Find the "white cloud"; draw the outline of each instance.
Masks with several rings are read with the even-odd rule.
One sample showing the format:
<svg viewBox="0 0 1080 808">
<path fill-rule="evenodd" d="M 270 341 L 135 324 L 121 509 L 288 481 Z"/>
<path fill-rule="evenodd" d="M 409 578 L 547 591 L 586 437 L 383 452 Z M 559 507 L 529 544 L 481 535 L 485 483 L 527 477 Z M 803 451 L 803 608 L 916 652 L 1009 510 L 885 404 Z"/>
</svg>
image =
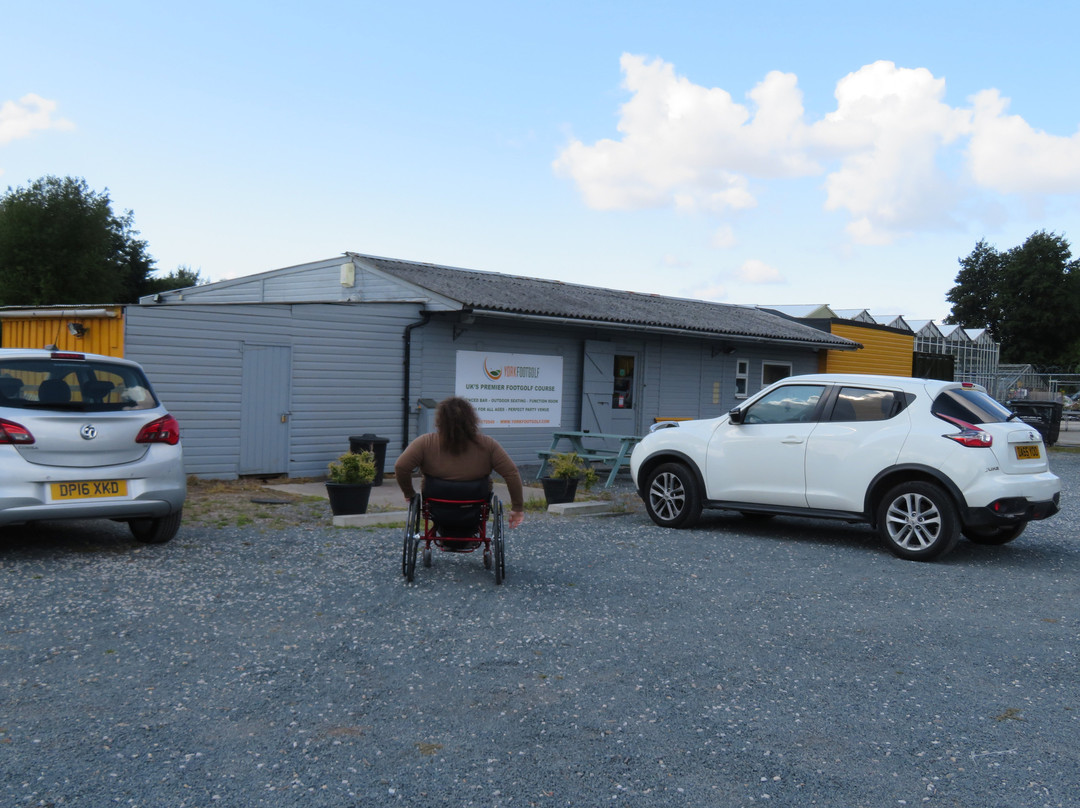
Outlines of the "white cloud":
<svg viewBox="0 0 1080 808">
<path fill-rule="evenodd" d="M 972 97 L 968 108 L 951 107 L 945 100 L 945 81 L 924 68 L 902 68 L 890 61 L 878 61 L 844 76 L 835 87 L 836 109 L 809 124 L 795 75 L 773 71 L 748 93 L 749 105 L 738 104 L 725 89 L 702 87 L 677 74 L 672 64 L 624 53 L 621 65 L 630 99 L 621 107 L 617 139 L 602 139 L 591 145 L 573 139 L 553 163 L 556 172 L 573 180 L 590 208 L 609 210 L 666 207 L 686 212 L 705 213 L 722 220 L 756 206 L 761 189 L 754 182 L 789 181 L 824 174 L 822 208 L 848 214 L 848 236 L 856 243 L 886 244 L 912 232 L 959 226 L 958 216 L 991 208 L 996 194 L 1080 193 L 1080 132 L 1064 138 L 1034 130 L 1018 116 L 1005 115 L 1008 102 L 991 89 Z M 714 233 L 713 246 L 724 248 L 735 243 L 735 231 L 726 223 Z"/>
<path fill-rule="evenodd" d="M 804 135 L 802 99 L 794 75 L 772 72 L 750 94 L 756 113 L 735 102 L 726 90 L 698 86 L 675 73 L 673 66 L 660 60 L 646 61 L 643 57 L 624 54 L 621 60 L 625 86 L 632 98 L 622 107 L 618 128 L 621 140 L 603 139 L 591 146 L 574 139 L 553 163 L 557 173 L 574 179 L 590 207 L 603 210 L 672 206 L 682 210 L 721 213 L 757 205 L 746 176 L 800 176 L 818 170 L 807 157 L 800 141 Z"/>
<path fill-rule="evenodd" d="M 705 285 L 693 288 L 685 294 L 686 298 L 697 300 L 722 301 L 727 298 L 728 294 L 726 287 L 718 281 L 706 281 Z"/>
<path fill-rule="evenodd" d="M 775 284 L 784 283 L 785 279 L 777 269 L 757 259 L 752 259 L 745 262 L 736 273 L 739 280 L 746 283 L 755 284 Z"/>
<path fill-rule="evenodd" d="M 1019 116 L 1005 115 L 1009 102 L 995 90 L 985 90 L 972 97 L 974 124 L 968 151 L 973 178 L 982 186 L 1006 193 L 1076 193 L 1080 188 L 1080 132 L 1069 137 L 1054 136 L 1034 129 Z"/>
<path fill-rule="evenodd" d="M 74 128 L 74 124 L 62 118 L 53 117 L 57 104 L 34 94 L 27 94 L 17 101 L 5 101 L 0 107 L 0 147 L 13 141 L 31 136 L 35 131 L 52 129 L 69 130 Z"/>
<path fill-rule="evenodd" d="M 944 105 L 945 81 L 934 77 L 928 70 L 897 68 L 892 62 L 878 61 L 842 78 L 836 88 L 837 109 L 812 127 L 815 147 L 840 156 L 840 167 L 826 177 L 826 210 L 846 209 L 853 218 L 847 230 L 856 242 L 887 244 L 898 231 L 939 223 L 956 204 L 955 182 L 948 182 L 937 161 L 941 148 L 970 131 L 970 114 Z"/>
<path fill-rule="evenodd" d="M 727 224 L 721 224 L 714 232 L 711 240 L 712 246 L 722 249 L 726 249 L 735 246 L 738 242 L 737 238 L 731 226 Z"/>
</svg>

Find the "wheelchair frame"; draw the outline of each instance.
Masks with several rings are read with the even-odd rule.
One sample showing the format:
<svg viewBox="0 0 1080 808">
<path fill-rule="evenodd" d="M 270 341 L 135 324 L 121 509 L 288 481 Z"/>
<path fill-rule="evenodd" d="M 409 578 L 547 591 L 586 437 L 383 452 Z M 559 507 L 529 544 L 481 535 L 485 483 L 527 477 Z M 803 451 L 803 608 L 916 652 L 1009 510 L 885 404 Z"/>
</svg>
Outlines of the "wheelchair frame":
<svg viewBox="0 0 1080 808">
<path fill-rule="evenodd" d="M 423 567 L 432 567 L 434 548 L 444 552 L 469 553 L 482 549 L 484 569 L 494 569 L 495 584 L 500 586 L 505 578 L 505 544 L 502 502 L 493 491 L 488 499 L 470 499 L 466 500 L 426 497 L 421 493 L 416 493 L 411 500 L 403 538 L 402 573 L 408 583 L 414 580 L 417 558 L 421 555 Z M 430 503 L 443 503 L 455 505 L 480 505 L 480 522 L 475 533 L 467 536 L 449 535 L 437 535 L 437 528 L 432 519 L 430 508 Z M 424 545 L 421 552 L 421 541 Z"/>
</svg>

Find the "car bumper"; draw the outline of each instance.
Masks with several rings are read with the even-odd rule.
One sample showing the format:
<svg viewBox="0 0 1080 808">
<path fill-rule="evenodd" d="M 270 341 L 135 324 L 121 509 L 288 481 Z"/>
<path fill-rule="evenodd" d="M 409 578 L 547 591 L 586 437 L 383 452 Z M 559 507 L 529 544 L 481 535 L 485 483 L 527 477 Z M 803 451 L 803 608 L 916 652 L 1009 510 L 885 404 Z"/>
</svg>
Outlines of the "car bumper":
<svg viewBox="0 0 1080 808">
<path fill-rule="evenodd" d="M 1031 501 L 1025 498 L 1004 498 L 996 501 L 989 506 L 969 509 L 964 520 L 965 526 L 976 527 L 992 527 L 1013 525 L 1018 523 L 1045 519 L 1057 513 L 1060 508 L 1060 494 L 1055 493 L 1050 500 Z"/>
<path fill-rule="evenodd" d="M 49 479 L 20 480 L 13 474 L 0 474 L 0 525 L 9 525 L 41 520 L 101 518 L 120 519 L 155 518 L 169 515 L 182 509 L 186 496 L 186 478 L 179 463 L 171 462 L 157 474 L 141 477 L 126 477 L 117 469 L 51 469 Z M 95 481 L 118 479 L 126 481 L 127 494 L 123 496 L 108 496 L 58 501 L 53 499 L 51 492 L 52 483 L 66 480 Z"/>
</svg>

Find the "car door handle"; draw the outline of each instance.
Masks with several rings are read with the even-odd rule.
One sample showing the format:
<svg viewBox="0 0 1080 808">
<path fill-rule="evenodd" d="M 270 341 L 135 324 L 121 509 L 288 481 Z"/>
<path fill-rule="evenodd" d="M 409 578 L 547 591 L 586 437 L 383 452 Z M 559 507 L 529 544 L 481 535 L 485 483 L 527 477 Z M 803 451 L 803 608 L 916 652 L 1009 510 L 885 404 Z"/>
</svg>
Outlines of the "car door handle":
<svg viewBox="0 0 1080 808">
<path fill-rule="evenodd" d="M 795 445 L 804 443 L 806 441 L 803 437 L 792 435 L 793 436 L 788 436 L 780 441 L 784 444 Z"/>
</svg>

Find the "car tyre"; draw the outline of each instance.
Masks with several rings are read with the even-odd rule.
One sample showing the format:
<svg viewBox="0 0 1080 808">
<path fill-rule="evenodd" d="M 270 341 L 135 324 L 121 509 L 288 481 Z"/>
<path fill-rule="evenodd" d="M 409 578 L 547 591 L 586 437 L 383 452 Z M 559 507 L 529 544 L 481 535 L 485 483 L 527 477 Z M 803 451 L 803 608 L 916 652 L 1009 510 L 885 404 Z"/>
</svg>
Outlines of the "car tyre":
<svg viewBox="0 0 1080 808">
<path fill-rule="evenodd" d="M 893 487 L 878 504 L 877 524 L 881 538 L 888 549 L 899 557 L 910 560 L 929 561 L 940 557 L 954 548 L 960 537 L 960 524 L 957 509 L 948 494 L 938 486 L 928 482 L 912 481 Z"/>
<path fill-rule="evenodd" d="M 963 529 L 963 535 L 974 544 L 996 546 L 1003 545 L 1012 541 L 1022 534 L 1027 525 L 1027 521 L 1012 525 L 996 527 L 969 527 Z"/>
<path fill-rule="evenodd" d="M 129 528 L 135 539 L 143 543 L 152 544 L 162 544 L 171 540 L 177 533 L 180 527 L 182 519 L 182 510 L 164 517 L 145 519 L 133 519 L 128 521 Z"/>
<path fill-rule="evenodd" d="M 650 473 L 646 480 L 644 501 L 649 516 L 658 526 L 672 528 L 688 528 L 697 523 L 702 511 L 702 499 L 695 476 L 688 467 L 680 463 L 666 463 L 659 466 Z"/>
</svg>

